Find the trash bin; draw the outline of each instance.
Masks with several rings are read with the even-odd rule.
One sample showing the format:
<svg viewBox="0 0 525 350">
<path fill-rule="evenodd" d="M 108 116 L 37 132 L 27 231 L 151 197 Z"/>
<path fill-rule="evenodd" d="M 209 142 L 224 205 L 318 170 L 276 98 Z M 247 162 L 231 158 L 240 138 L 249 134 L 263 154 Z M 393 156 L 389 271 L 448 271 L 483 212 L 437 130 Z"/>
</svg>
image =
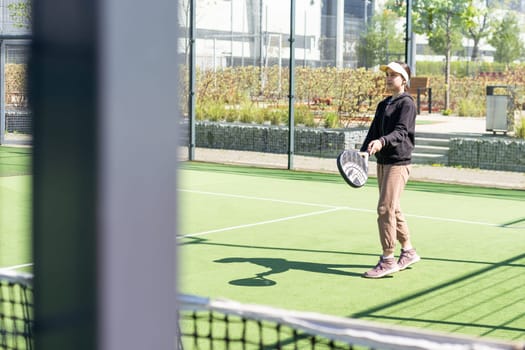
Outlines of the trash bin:
<svg viewBox="0 0 525 350">
<path fill-rule="evenodd" d="M 509 128 L 508 115 L 512 109 L 512 103 L 510 90 L 510 86 L 500 85 L 495 86 L 486 86 L 486 131 L 491 131 L 495 134 L 497 132 L 502 132 L 506 134 Z"/>
</svg>

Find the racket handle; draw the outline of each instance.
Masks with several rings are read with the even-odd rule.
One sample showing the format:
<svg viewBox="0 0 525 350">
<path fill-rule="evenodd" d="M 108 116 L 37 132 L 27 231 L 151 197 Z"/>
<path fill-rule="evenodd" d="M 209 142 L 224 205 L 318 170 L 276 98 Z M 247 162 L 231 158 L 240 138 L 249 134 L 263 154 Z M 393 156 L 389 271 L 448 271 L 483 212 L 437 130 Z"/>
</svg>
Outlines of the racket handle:
<svg viewBox="0 0 525 350">
<path fill-rule="evenodd" d="M 365 151 L 367 152 L 359 152 L 359 155 L 364 159 L 368 161 L 369 156 L 370 156 L 369 152 Z"/>
</svg>

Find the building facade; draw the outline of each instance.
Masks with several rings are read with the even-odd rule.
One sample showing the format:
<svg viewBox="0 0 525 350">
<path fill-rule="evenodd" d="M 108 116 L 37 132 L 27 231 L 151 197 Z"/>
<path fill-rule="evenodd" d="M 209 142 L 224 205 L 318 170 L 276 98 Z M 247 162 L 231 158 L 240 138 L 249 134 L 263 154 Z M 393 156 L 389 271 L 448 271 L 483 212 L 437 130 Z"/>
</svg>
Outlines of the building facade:
<svg viewBox="0 0 525 350">
<path fill-rule="evenodd" d="M 216 69 L 224 67 L 244 65 L 269 66 L 275 65 L 284 66 L 288 65 L 290 42 L 291 7 L 289 1 L 275 0 L 196 0 L 196 49 L 198 66 Z M 385 0 L 295 0 L 295 34 L 294 41 L 296 65 L 317 67 L 322 66 L 349 67 L 354 68 L 358 66 L 357 44 L 375 12 L 383 10 Z M 415 61 L 427 60 L 442 61 L 444 56 L 432 54 L 425 36 L 413 34 L 412 38 Z M 513 10 L 519 15 L 525 13 L 525 0 L 515 0 L 510 3 L 499 0 L 485 0 L 488 5 L 499 5 L 501 9 L 496 16 L 501 17 L 509 10 Z M 454 53 L 454 60 L 469 59 L 473 43 L 465 38 L 463 49 Z M 485 40 L 480 47 L 481 60 L 492 61 L 494 50 Z M 189 20 L 189 0 L 183 0 L 182 5 L 186 9 L 180 12 L 186 15 L 181 21 L 182 30 L 187 32 Z M 188 39 L 181 44 L 182 52 L 188 53 Z M 400 31 L 404 28 L 405 18 L 400 18 Z M 523 17 L 518 16 L 523 26 L 525 22 Z"/>
</svg>

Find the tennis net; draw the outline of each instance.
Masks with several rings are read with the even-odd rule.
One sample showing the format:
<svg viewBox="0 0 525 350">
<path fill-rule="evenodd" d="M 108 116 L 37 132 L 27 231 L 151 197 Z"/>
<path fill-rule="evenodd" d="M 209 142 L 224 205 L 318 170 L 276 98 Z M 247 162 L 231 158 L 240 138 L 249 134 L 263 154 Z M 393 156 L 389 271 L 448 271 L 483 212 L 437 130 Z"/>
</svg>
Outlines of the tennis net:
<svg viewBox="0 0 525 350">
<path fill-rule="evenodd" d="M 178 313 L 179 321 L 177 345 L 179 349 L 301 349 L 336 349 L 413 350 L 417 349 L 468 350 L 525 350 L 525 344 L 431 332 L 413 329 L 309 312 L 303 312 L 280 309 L 262 305 L 246 304 L 224 299 L 212 299 L 189 295 L 180 295 L 178 299 Z M 33 328 L 34 324 L 32 275 L 13 271 L 0 271 L 0 349 L 4 350 L 33 349 Z"/>
<path fill-rule="evenodd" d="M 10 350 L 27 349 L 33 349 L 33 298 L 32 275 L 8 270 L 0 271 L 0 349 Z"/>
<path fill-rule="evenodd" d="M 359 320 L 307 312 L 290 311 L 261 305 L 243 304 L 230 300 L 217 299 L 213 300 L 197 296 L 181 295 L 178 302 L 180 335 L 179 348 L 184 349 L 347 349 L 359 350 L 363 349 L 386 350 L 438 349 L 445 350 L 510 350 L 525 349 L 524 344 L 514 344 L 501 341 L 431 332 L 396 326 L 385 325 Z"/>
</svg>

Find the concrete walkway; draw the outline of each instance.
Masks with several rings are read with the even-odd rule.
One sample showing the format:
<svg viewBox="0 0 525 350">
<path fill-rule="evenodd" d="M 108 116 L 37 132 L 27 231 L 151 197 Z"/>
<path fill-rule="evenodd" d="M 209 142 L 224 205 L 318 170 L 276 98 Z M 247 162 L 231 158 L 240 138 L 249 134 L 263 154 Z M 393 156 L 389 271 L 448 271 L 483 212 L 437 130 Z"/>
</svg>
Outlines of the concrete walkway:
<svg viewBox="0 0 525 350">
<path fill-rule="evenodd" d="M 419 181 L 471 185 L 489 187 L 525 190 L 525 173 L 437 166 L 414 164 L 412 168 L 411 181 Z M 216 162 L 230 164 L 238 164 L 287 169 L 288 165 L 288 155 L 276 154 L 197 148 L 195 152 L 195 161 Z M 424 114 L 418 116 L 418 120 L 424 121 L 416 126 L 416 132 L 457 134 L 488 135 L 493 134 L 486 131 L 486 123 L 485 118 L 458 117 L 437 115 L 428 115 Z M 293 169 L 298 170 L 334 173 L 338 172 L 335 159 L 307 157 L 295 155 L 293 159 Z M 182 148 L 180 155 L 180 159 L 184 160 L 189 158 L 187 148 Z M 376 177 L 375 163 L 371 162 L 369 176 Z"/>
<path fill-rule="evenodd" d="M 416 126 L 416 132 L 440 133 L 455 134 L 486 134 L 488 135 L 492 133 L 486 132 L 486 122 L 485 118 L 461 117 L 449 116 L 445 116 L 438 114 L 422 114 L 417 116 L 417 121 L 421 121 Z"/>
<path fill-rule="evenodd" d="M 6 133 L 4 136 L 4 142 L 3 146 L 28 146 L 28 147 L 32 145 L 32 137 L 31 135 L 23 134 L 10 133 Z"/>
</svg>

